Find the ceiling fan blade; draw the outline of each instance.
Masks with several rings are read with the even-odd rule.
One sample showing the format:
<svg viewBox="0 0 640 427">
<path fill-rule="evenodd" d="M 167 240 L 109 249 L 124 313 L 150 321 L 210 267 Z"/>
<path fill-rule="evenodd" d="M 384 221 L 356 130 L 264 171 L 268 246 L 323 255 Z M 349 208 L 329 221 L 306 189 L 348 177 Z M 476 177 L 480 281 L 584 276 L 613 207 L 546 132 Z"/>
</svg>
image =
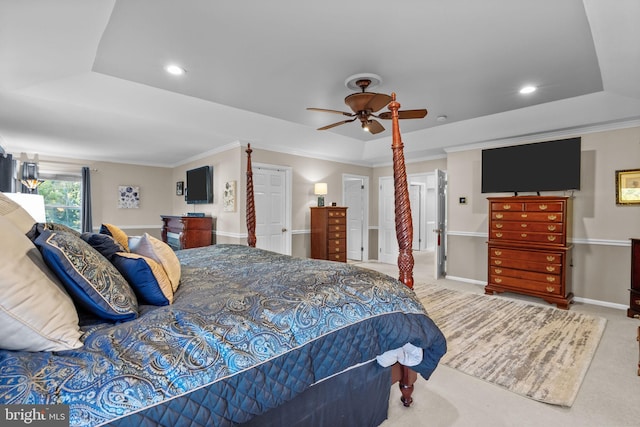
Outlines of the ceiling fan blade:
<svg viewBox="0 0 640 427">
<path fill-rule="evenodd" d="M 354 115 L 355 114 L 346 112 L 335 110 L 330 109 L 314 108 L 309 107 L 307 110 L 314 111 L 325 112 L 339 114 L 351 117 L 354 116 Z"/>
<path fill-rule="evenodd" d="M 358 117 L 351 119 L 338 122 L 316 129 L 318 130 L 325 130 L 344 124 L 349 123 L 354 121 Z"/>
<path fill-rule="evenodd" d="M 378 121 L 374 120 L 370 120 L 369 119 L 368 124 L 369 133 L 374 134 L 376 134 L 384 131 L 385 129 L 384 128 Z"/>
<path fill-rule="evenodd" d="M 398 119 L 417 119 L 424 118 L 427 114 L 427 109 L 417 109 L 415 110 L 402 110 L 398 111 Z M 376 116 L 381 119 L 392 119 L 392 112 L 384 112 Z"/>
<path fill-rule="evenodd" d="M 371 98 L 366 105 L 364 109 L 367 110 L 371 110 L 372 112 L 376 112 L 388 105 L 392 101 L 392 97 L 388 95 L 379 93 L 375 93 Z"/>
</svg>

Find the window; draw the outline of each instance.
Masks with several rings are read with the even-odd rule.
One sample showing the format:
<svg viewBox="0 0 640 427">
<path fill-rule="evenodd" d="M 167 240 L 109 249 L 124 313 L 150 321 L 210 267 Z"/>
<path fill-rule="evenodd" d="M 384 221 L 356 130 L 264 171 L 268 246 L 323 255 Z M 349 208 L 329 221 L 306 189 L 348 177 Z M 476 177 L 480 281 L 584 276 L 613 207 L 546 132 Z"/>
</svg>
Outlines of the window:
<svg viewBox="0 0 640 427">
<path fill-rule="evenodd" d="M 81 231 L 81 184 L 80 177 L 61 177 L 57 176 L 52 179 L 47 179 L 38 187 L 38 193 L 44 197 L 45 207 L 46 221 L 63 224 L 78 231 Z"/>
</svg>

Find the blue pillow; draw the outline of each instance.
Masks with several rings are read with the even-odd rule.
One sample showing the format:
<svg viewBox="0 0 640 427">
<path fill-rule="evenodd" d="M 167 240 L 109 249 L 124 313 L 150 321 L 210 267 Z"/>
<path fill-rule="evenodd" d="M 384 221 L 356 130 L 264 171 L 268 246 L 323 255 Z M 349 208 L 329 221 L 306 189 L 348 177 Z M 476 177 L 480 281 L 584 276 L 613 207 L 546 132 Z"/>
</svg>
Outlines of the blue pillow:
<svg viewBox="0 0 640 427">
<path fill-rule="evenodd" d="M 136 294 L 140 303 L 159 306 L 170 305 L 173 301 L 173 292 L 172 285 L 162 265 L 152 259 L 139 254 L 124 252 L 119 252 L 114 255 L 111 261 L 129 283 Z"/>
<path fill-rule="evenodd" d="M 89 232 L 84 232 L 81 236 L 82 239 L 106 258 L 111 261 L 115 253 L 125 251 L 121 244 L 116 241 L 112 236 L 105 234 Z"/>
<path fill-rule="evenodd" d="M 88 311 L 103 319 L 115 321 L 124 321 L 136 318 L 138 304 L 135 295 L 124 278 L 110 262 L 87 243 L 74 234 L 62 232 L 53 232 L 49 230 L 43 230 L 34 243 L 39 247 L 45 261 L 58 277 L 76 303 Z"/>
</svg>

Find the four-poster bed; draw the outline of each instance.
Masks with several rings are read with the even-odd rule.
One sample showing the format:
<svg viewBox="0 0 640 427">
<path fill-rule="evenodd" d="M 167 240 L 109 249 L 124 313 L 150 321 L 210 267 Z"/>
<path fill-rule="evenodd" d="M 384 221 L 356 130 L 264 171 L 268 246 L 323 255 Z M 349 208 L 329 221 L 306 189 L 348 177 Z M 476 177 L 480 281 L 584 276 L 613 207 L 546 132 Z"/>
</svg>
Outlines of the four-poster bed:
<svg viewBox="0 0 640 427">
<path fill-rule="evenodd" d="M 398 112 L 401 106 L 396 99 L 396 93 L 391 93 L 392 100 L 388 107 L 391 112 L 392 126 L 392 140 L 394 187 L 395 220 L 396 234 L 399 250 L 398 262 L 399 274 L 399 280 L 412 290 L 414 282 L 413 275 L 414 260 L 412 252 L 413 229 L 408 188 L 405 162 L 403 150 L 404 146 L 401 137 Z M 254 196 L 252 162 L 252 150 L 249 143 L 246 150 L 247 156 L 246 187 L 246 223 L 248 235 L 248 246 L 255 247 L 257 241 L 256 232 L 256 218 Z M 393 367 L 392 383 L 398 382 L 402 395 L 401 400 L 406 407 L 411 406 L 414 384 L 417 379 L 417 373 L 409 368 L 398 363 Z"/>
<path fill-rule="evenodd" d="M 20 295 L 30 287 L 34 293 L 70 291 L 64 299 L 75 317 L 49 334 L 36 337 L 46 344 L 26 347 L 0 335 L 0 404 L 43 405 L 68 404 L 71 426 L 172 426 L 359 425 L 376 426 L 386 419 L 391 382 L 400 381 L 404 405 L 409 406 L 416 372 L 428 379 L 446 350 L 446 341 L 412 290 L 411 224 L 405 185 L 402 146 L 397 128 L 397 102 L 389 106 L 394 115 L 394 167 L 397 171 L 396 210 L 400 249 L 399 266 L 402 283 L 378 272 L 343 263 L 290 257 L 256 248 L 251 149 L 247 148 L 247 213 L 248 245 L 222 244 L 174 252 L 147 236 L 128 236 L 112 224 L 102 224 L 109 234 L 93 233 L 80 234 L 54 224 L 38 224 L 0 193 L 0 237 L 9 249 L 0 283 L 4 295 Z M 34 330 L 35 326 L 16 323 L 16 319 L 38 318 L 48 325 L 59 321 L 40 306 L 19 303 L 12 307 L 4 296 L 0 302 L 13 315 L 3 320 L 3 330 Z M 145 240 L 156 253 L 137 252 Z M 63 331 L 73 342 L 54 338 Z M 125 269 L 130 262 L 136 263 L 134 271 Z M 411 363 L 411 370 L 394 362 Z M 40 271 L 37 281 L 32 280 L 36 270 Z"/>
</svg>

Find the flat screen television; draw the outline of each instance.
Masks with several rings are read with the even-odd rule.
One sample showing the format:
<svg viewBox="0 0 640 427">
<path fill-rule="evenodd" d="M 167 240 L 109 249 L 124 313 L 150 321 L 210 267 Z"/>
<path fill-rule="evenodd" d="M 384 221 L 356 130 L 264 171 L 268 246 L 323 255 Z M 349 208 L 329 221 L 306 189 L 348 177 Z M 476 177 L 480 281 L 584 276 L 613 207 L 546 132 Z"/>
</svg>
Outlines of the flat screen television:
<svg viewBox="0 0 640 427">
<path fill-rule="evenodd" d="M 212 166 L 203 166 L 201 167 L 186 171 L 186 179 L 185 200 L 187 204 L 200 204 L 213 203 L 212 176 Z"/>
<path fill-rule="evenodd" d="M 527 144 L 482 150 L 482 180 L 481 189 L 482 193 L 491 193 L 512 192 L 516 193 L 525 192 L 580 190 L 581 150 L 581 137 L 567 139 Z"/>
</svg>

